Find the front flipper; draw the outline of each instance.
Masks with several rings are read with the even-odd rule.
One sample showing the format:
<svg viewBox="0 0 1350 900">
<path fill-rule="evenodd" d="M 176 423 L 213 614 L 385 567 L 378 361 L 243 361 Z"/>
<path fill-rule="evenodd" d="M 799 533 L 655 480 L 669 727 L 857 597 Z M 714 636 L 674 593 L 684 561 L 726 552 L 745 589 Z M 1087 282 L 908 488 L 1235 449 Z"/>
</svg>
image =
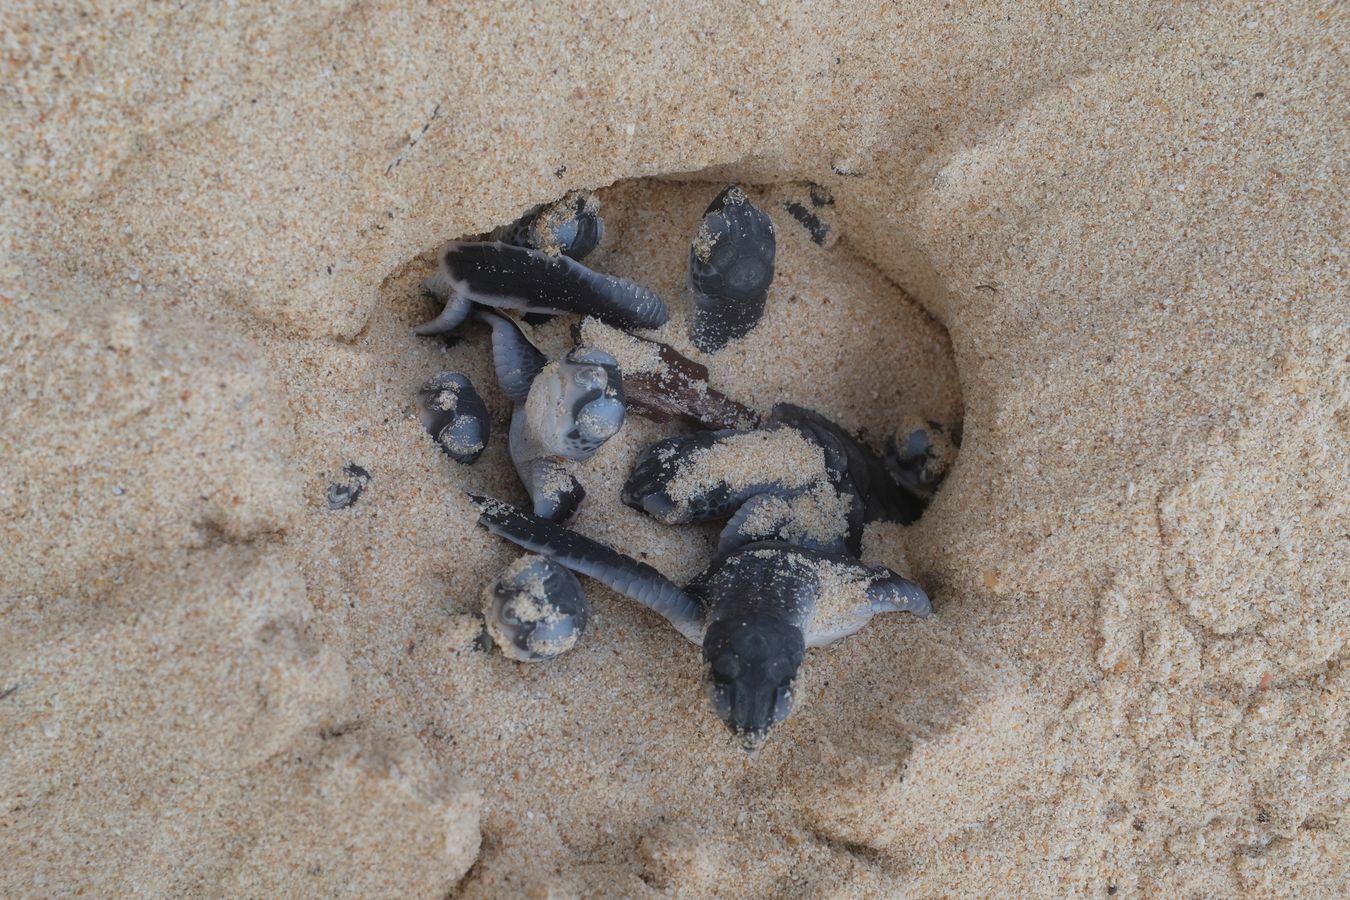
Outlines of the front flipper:
<svg viewBox="0 0 1350 900">
<path fill-rule="evenodd" d="M 887 569 L 879 569 L 883 574 L 870 585 L 867 591 L 867 595 L 875 613 L 894 612 L 909 612 L 921 617 L 927 617 L 932 612 L 930 599 L 924 590 L 917 584 L 894 573 Z"/>
<path fill-rule="evenodd" d="M 491 327 L 494 369 L 500 386 L 504 394 L 515 403 L 524 403 L 535 378 L 547 363 L 547 359 L 534 346 L 515 323 L 506 317 L 480 308 L 476 315 L 478 319 Z"/>
<path fill-rule="evenodd" d="M 426 336 L 447 333 L 453 331 L 468 318 L 473 309 L 474 305 L 469 299 L 457 293 L 449 287 L 443 275 L 430 277 L 422 286 L 429 294 L 445 301 L 445 305 L 441 313 L 435 318 L 412 329 L 415 335 Z"/>
<path fill-rule="evenodd" d="M 656 328 L 668 321 L 668 311 L 662 299 L 650 289 L 629 280 L 596 272 L 565 255 L 551 256 L 543 252 L 498 242 L 450 242 L 441 251 L 441 269 L 447 281 L 457 293 L 483 305 L 557 314 L 566 313 L 594 316 L 619 328 Z"/>
<path fill-rule="evenodd" d="M 595 579 L 662 616 L 690 641 L 701 645 L 704 631 L 704 609 L 695 599 L 653 568 L 583 535 L 490 498 L 469 494 L 480 510 L 479 523 L 493 533 L 512 541 L 527 550 L 545 555 L 572 570 Z"/>
<path fill-rule="evenodd" d="M 554 523 L 564 523 L 575 515 L 586 495 L 584 487 L 563 465 L 551 459 L 533 459 L 523 466 L 517 466 L 518 472 L 531 498 L 534 515 Z"/>
<path fill-rule="evenodd" d="M 918 585 L 885 567 L 865 565 L 853 559 L 815 554 L 817 571 L 820 578 L 820 594 L 806 629 L 806 642 L 809 647 L 820 647 L 858 631 L 868 623 L 874 615 L 890 612 L 910 612 L 921 617 L 932 613 L 929 598 Z"/>
</svg>

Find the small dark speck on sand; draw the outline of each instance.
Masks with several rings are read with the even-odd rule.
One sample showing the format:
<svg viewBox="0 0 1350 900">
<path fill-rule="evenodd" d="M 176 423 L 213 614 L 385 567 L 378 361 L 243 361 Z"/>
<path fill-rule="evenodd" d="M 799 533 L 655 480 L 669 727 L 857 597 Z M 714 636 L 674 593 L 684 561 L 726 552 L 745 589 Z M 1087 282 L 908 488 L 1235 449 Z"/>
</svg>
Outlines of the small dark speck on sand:
<svg viewBox="0 0 1350 900">
<path fill-rule="evenodd" d="M 1114 896 L 1117 892 L 1118 889 L 1116 885 L 1112 884 L 1107 886 L 1107 892 L 1108 896 Z"/>
<path fill-rule="evenodd" d="M 370 473 L 363 467 L 353 462 L 350 462 L 344 466 L 343 472 L 346 477 L 344 481 L 330 484 L 327 493 L 327 502 L 329 510 L 340 510 L 353 505 L 372 480 Z"/>
<path fill-rule="evenodd" d="M 0 701 L 7 698 L 18 690 L 18 686 L 17 684 L 5 689 L 0 690 Z"/>
<path fill-rule="evenodd" d="M 815 184 L 811 184 L 808 189 L 812 204 L 817 207 L 828 206 L 832 206 L 835 202 L 832 194 L 827 188 Z"/>
</svg>

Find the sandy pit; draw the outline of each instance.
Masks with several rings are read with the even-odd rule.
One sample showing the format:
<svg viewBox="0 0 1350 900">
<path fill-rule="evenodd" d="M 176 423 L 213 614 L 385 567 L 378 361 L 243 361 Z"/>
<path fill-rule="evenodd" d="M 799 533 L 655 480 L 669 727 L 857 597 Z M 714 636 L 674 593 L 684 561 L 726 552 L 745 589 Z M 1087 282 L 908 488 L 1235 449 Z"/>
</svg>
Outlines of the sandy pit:
<svg viewBox="0 0 1350 900">
<path fill-rule="evenodd" d="M 620 9 L 337 2 L 278 8 L 118 6 L 80 11 L 11 3 L 0 16 L 7 74 L 0 88 L 0 450 L 7 465 L 0 494 L 0 895 L 463 896 L 1344 896 L 1350 879 L 1350 404 L 1345 10 L 1297 3 L 1263 7 L 965 4 L 917 1 L 846 9 L 673 2 Z M 525 501 L 504 444 L 511 407 L 496 385 L 482 325 L 445 340 L 410 331 L 438 310 L 418 290 L 442 241 L 482 233 L 572 189 L 597 189 L 607 237 L 586 264 L 654 288 L 673 310 L 657 337 L 708 366 L 710 384 L 762 413 L 779 400 L 815 408 L 878 444 L 898 423 L 930 418 L 962 433 L 953 471 L 918 524 L 869 526 L 863 559 L 901 569 L 933 595 L 932 619 L 892 615 L 808 656 L 799 709 L 756 756 L 746 755 L 706 706 L 696 649 L 648 611 L 584 578 L 593 620 L 574 651 L 533 666 L 475 649 L 484 587 L 520 554 L 478 527 L 465 490 Z M 704 206 L 731 180 L 775 220 L 777 273 L 761 326 L 718 354 L 699 354 L 687 337 L 683 266 Z M 577 473 L 590 494 L 574 526 L 685 581 L 711 559 L 717 528 L 661 525 L 621 504 L 617 492 L 639 451 L 683 426 L 634 417 Z M 443 454 L 417 420 L 416 390 L 437 371 L 467 373 L 493 412 L 493 434 L 479 463 L 462 467 Z M 550 355 L 570 348 L 572 321 L 555 319 L 532 333 Z M 329 508 L 333 483 L 361 487 L 350 506 Z"/>
</svg>

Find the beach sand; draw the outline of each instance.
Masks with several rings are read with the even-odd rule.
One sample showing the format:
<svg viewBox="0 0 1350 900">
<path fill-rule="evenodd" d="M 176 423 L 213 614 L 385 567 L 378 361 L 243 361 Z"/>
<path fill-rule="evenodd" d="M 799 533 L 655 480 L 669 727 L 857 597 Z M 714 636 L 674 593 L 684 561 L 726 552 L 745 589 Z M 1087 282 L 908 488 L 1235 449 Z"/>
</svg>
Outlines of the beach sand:
<svg viewBox="0 0 1350 900">
<path fill-rule="evenodd" d="M 864 11 L 700 3 L 608 10 L 330 3 L 283 11 L 126 8 L 83 14 L 17 6 L 0 14 L 9 75 L 1 96 L 0 391 L 0 546 L 0 896 L 112 894 L 582 896 L 1342 896 L 1350 879 L 1350 534 L 1350 303 L 1346 269 L 1345 10 L 1294 3 L 1256 10 L 1068 4 L 1053 10 L 910 2 Z M 479 528 L 465 490 L 525 501 L 505 448 L 510 408 L 492 373 L 486 329 L 471 323 L 454 339 L 414 337 L 411 328 L 439 311 L 418 289 L 442 241 L 477 234 L 577 188 L 598 189 L 607 237 L 586 264 L 651 286 L 673 311 L 655 336 L 708 366 L 710 384 L 762 413 L 779 400 L 813 407 L 874 443 L 916 416 L 962 433 L 954 470 L 918 524 L 869 526 L 863 559 L 903 571 L 930 591 L 935 617 L 880 616 L 858 634 L 808 654 L 799 709 L 754 757 L 738 747 L 703 698 L 699 651 L 654 615 L 587 579 L 593 623 L 571 653 L 530 666 L 474 649 L 484 589 L 519 553 Z M 688 343 L 683 271 L 704 206 L 733 180 L 776 222 L 778 262 L 764 320 L 747 338 L 708 356 Z M 717 528 L 663 526 L 621 504 L 618 491 L 638 451 L 685 426 L 634 416 L 577 474 L 589 493 L 574 527 L 685 581 L 712 559 Z M 471 468 L 443 455 L 415 416 L 416 389 L 444 369 L 469 374 L 494 415 L 488 450 Z M 354 504 L 330 510 L 326 492 L 353 462 L 371 475 Z M 546 354 L 570 349 L 572 319 L 532 329 Z M 830 229 L 818 244 L 786 204 L 809 207 Z"/>
</svg>

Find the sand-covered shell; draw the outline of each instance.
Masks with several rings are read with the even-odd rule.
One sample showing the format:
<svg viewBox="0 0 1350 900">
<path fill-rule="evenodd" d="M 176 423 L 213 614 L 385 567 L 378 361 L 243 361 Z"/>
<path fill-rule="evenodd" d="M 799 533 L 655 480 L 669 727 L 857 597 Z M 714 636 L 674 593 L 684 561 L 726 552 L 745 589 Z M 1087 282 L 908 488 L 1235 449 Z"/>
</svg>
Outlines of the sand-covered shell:
<svg viewBox="0 0 1350 900">
<path fill-rule="evenodd" d="M 571 191 L 556 201 L 534 207 L 518 219 L 498 232 L 500 239 L 511 244 L 545 252 L 551 255 L 563 254 L 580 262 L 601 242 L 604 231 L 603 221 L 599 215 L 599 203 L 595 193 L 588 191 Z"/>
<path fill-rule="evenodd" d="M 766 213 L 754 207 L 740 186 L 730 185 L 708 206 L 690 249 L 687 285 L 694 307 L 690 322 L 690 336 L 695 346 L 706 352 L 716 352 L 734 340 L 745 336 L 757 325 L 763 313 L 774 270 L 776 239 L 774 225 Z"/>
<path fill-rule="evenodd" d="M 478 460 L 486 446 L 490 435 L 490 415 L 486 405 L 467 376 L 457 372 L 442 372 L 430 379 L 418 392 L 418 403 L 422 424 L 451 459 L 464 464 L 472 464 Z"/>
<path fill-rule="evenodd" d="M 779 403 L 773 407 L 769 419 L 795 428 L 824 449 L 832 469 L 844 476 L 862 503 L 862 513 L 865 521 L 892 521 L 907 525 L 917 520 L 923 511 L 923 505 L 901 487 L 884 458 L 869 446 L 837 423 L 812 410 L 789 403 Z"/>
<path fill-rule="evenodd" d="M 589 616 L 588 602 L 578 579 L 567 569 L 544 556 L 525 555 L 511 565 L 488 586 L 484 617 L 487 633 L 506 656 L 521 662 L 537 662 L 554 658 L 573 648 L 587 627 Z"/>
</svg>

